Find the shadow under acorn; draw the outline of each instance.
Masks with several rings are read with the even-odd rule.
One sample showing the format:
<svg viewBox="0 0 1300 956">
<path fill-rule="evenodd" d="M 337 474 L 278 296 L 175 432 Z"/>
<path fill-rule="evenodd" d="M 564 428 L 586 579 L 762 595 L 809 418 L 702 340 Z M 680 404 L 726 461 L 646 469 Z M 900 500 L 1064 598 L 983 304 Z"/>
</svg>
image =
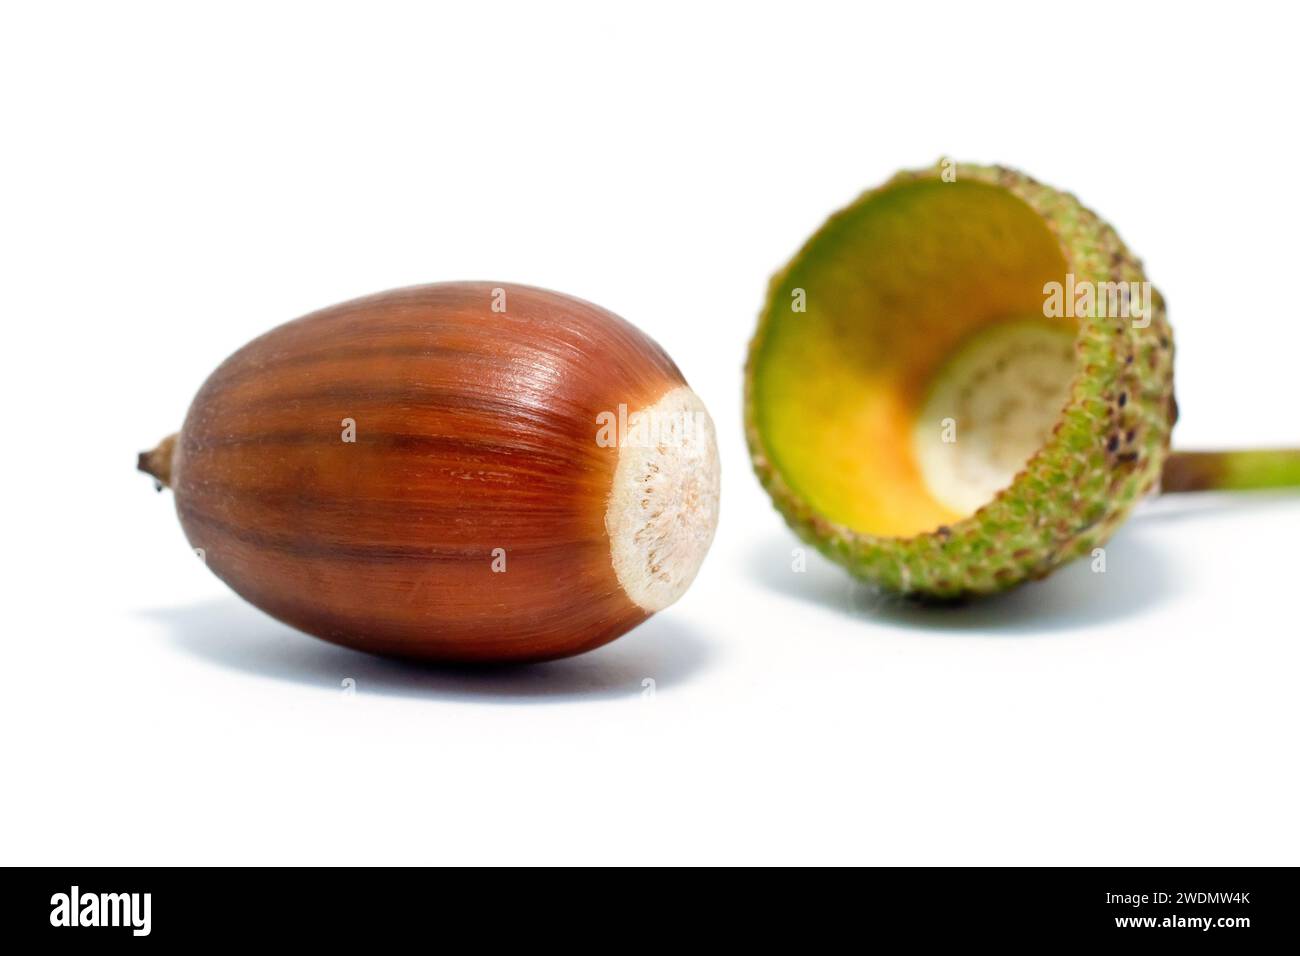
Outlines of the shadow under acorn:
<svg viewBox="0 0 1300 956">
<path fill-rule="evenodd" d="M 233 596 L 189 606 L 143 611 L 142 616 L 165 627 L 172 642 L 183 651 L 220 666 L 266 678 L 289 681 L 343 694 L 351 678 L 357 696 L 376 695 L 498 703 L 542 703 L 599 698 L 637 700 L 644 697 L 647 678 L 657 693 L 685 683 L 708 664 L 711 646 L 688 626 L 668 614 L 659 614 L 613 642 L 577 657 L 532 664 L 486 665 L 441 665 L 376 656 L 316 639 L 277 621 Z"/>
<path fill-rule="evenodd" d="M 1060 568 L 1043 580 L 1030 582 L 999 595 L 957 602 L 926 602 L 887 593 L 858 580 L 788 533 L 754 552 L 751 576 L 767 590 L 841 611 L 848 616 L 918 629 L 1013 636 L 1085 628 L 1143 613 L 1168 599 L 1178 588 L 1164 556 L 1144 542 L 1141 534 L 1126 524 L 1106 546 L 1106 572 L 1094 572 L 1088 555 Z M 798 546 L 806 549 L 806 571 L 793 572 L 790 552 Z"/>
</svg>

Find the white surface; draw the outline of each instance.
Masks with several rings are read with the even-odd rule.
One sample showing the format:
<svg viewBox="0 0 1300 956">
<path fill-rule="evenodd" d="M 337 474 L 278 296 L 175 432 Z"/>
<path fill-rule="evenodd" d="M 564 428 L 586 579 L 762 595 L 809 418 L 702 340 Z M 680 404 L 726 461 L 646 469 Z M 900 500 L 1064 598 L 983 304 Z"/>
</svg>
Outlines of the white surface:
<svg viewBox="0 0 1300 956">
<path fill-rule="evenodd" d="M 595 441 L 619 445 L 618 459 L 607 500 L 604 522 L 612 564 L 620 587 L 637 606 L 652 613 L 663 610 L 682 598 L 698 574 L 714 539 L 720 511 L 721 469 L 715 427 L 701 399 L 687 385 L 670 388 L 651 407 L 634 410 L 621 425 L 612 409 L 609 420 L 599 425 Z"/>
<path fill-rule="evenodd" d="M 380 4 L 188 7 L 158 4 L 8 6 L 0 17 L 0 307 L 4 317 L 6 678 L 0 700 L 0 855 L 6 863 L 863 861 L 881 863 L 1298 863 L 1296 553 L 1300 501 L 1167 502 L 1134 519 L 1111 546 L 1105 576 L 1078 564 L 1001 602 L 945 614 L 872 609 L 815 554 L 802 576 L 789 571 L 794 544 L 749 472 L 740 429 L 740 364 L 769 276 L 828 214 L 897 169 L 951 157 L 1009 163 L 1077 194 L 1119 227 L 1167 297 L 1177 334 L 1181 446 L 1297 443 L 1295 259 L 1294 10 L 1241 2 L 1228 9 L 942 5 L 641 8 L 458 5 L 438 13 Z M 719 537 L 689 595 L 635 633 L 585 658 L 489 676 L 413 669 L 330 647 L 282 627 L 237 600 L 188 552 L 170 503 L 133 470 L 135 453 L 177 427 L 196 388 L 223 357 L 257 333 L 314 308 L 391 286 L 460 278 L 501 278 L 580 294 L 640 324 L 671 352 L 718 422 L 724 473 Z"/>
</svg>

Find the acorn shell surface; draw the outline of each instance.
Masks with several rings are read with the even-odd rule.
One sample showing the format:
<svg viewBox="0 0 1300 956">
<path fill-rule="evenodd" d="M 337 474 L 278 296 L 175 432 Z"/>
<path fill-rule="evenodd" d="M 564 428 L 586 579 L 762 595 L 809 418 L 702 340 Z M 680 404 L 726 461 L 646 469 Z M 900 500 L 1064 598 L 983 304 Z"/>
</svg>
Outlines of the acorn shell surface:
<svg viewBox="0 0 1300 956">
<path fill-rule="evenodd" d="M 496 283 L 447 283 L 392 291 L 334 306 L 280 326 L 231 355 L 205 382 L 188 412 L 172 462 L 171 483 L 184 532 L 212 571 L 248 601 L 292 626 L 331 641 L 382 654 L 458 661 L 520 661 L 560 657 L 594 648 L 629 630 L 684 590 L 708 547 L 716 520 L 717 474 L 711 422 L 703 455 L 713 469 L 694 467 L 693 485 L 664 489 L 695 507 L 680 519 L 688 539 L 645 544 L 645 529 L 622 530 L 631 547 L 645 547 L 647 581 L 632 587 L 613 566 L 610 501 L 622 449 L 597 440 L 599 416 L 652 406 L 670 394 L 698 404 L 673 362 L 656 343 L 627 322 L 591 303 L 539 289 Z M 622 512 L 654 512 L 632 498 Z M 661 557 L 675 546 L 677 562 Z"/>
</svg>

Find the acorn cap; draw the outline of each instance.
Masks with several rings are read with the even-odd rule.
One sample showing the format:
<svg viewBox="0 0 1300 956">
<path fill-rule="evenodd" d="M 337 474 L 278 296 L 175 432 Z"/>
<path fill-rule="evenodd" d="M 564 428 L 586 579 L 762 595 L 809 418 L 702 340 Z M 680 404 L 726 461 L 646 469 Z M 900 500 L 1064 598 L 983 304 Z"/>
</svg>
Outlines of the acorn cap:
<svg viewBox="0 0 1300 956">
<path fill-rule="evenodd" d="M 893 591 L 940 599 L 989 594 L 1044 574 L 1105 542 L 1139 499 L 1157 488 L 1176 416 L 1172 374 L 1173 343 L 1162 297 L 1149 286 L 1141 264 L 1110 226 L 1072 197 L 1007 168 L 941 163 L 932 168 L 901 173 L 830 218 L 773 280 L 748 356 L 745 378 L 746 433 L 755 471 L 780 512 L 800 537 L 861 578 Z M 1091 312 L 1081 290 L 1093 290 Z"/>
</svg>

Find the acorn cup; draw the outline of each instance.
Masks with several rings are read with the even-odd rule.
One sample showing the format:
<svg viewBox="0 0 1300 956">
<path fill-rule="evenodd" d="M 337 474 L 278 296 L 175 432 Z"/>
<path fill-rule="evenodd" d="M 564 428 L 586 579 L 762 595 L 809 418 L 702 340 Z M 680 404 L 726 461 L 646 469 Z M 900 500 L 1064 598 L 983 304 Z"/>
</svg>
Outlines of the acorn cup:
<svg viewBox="0 0 1300 956">
<path fill-rule="evenodd" d="M 831 217 L 772 280 L 745 369 L 745 427 L 754 470 L 792 530 L 856 576 L 891 592 L 941 601 L 988 594 L 1040 577 L 1105 543 L 1142 497 L 1159 492 L 1300 487 L 1300 450 L 1169 453 L 1170 434 L 1177 415 L 1173 389 L 1173 341 L 1163 299 L 1113 229 L 1073 198 L 1011 169 L 939 162 L 934 168 L 901 173 Z"/>
<path fill-rule="evenodd" d="M 535 661 L 575 654 L 608 642 L 679 599 L 694 579 L 713 538 L 719 508 L 719 467 L 713 423 L 667 353 L 635 327 L 591 303 L 535 288 L 493 283 L 446 283 L 392 291 L 328 308 L 269 331 L 228 358 L 199 389 L 180 432 L 140 457 L 138 467 L 172 490 L 185 535 L 213 572 L 252 604 L 296 628 L 330 641 L 385 655 L 463 662 Z"/>
</svg>

